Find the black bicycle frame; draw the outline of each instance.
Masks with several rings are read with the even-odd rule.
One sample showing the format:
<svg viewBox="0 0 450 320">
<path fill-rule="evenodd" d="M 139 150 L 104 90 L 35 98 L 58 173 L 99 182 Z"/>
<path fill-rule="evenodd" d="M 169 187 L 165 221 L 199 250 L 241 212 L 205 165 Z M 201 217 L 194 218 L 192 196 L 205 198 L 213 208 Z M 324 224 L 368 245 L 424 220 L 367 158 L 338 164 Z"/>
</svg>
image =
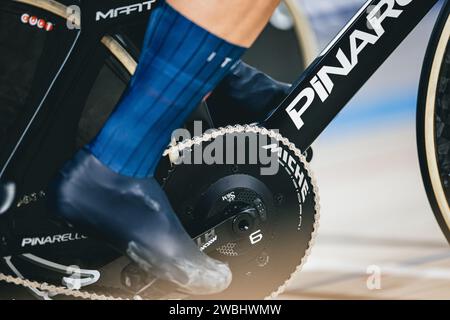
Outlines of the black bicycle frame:
<svg viewBox="0 0 450 320">
<path fill-rule="evenodd" d="M 306 150 L 354 95 L 439 0 L 373 0 L 366 3 L 346 27 L 311 65 L 294 85 L 291 92 L 267 121 L 267 126 L 278 130 L 302 150 Z M 32 114 L 19 133 L 20 139 L 15 139 L 11 150 L 7 150 L 5 159 L 0 159 L 0 179 L 4 173 L 14 181 L 19 177 L 27 177 L 30 190 L 41 190 L 50 178 L 48 171 L 55 170 L 73 151 L 73 146 L 67 146 L 67 136 L 72 137 L 77 128 L 67 128 L 67 122 L 79 116 L 82 108 L 77 97 L 84 95 L 78 91 L 90 84 L 76 85 L 85 73 L 92 72 L 90 61 L 94 59 L 96 54 L 93 49 L 105 34 L 114 34 L 114 29 L 126 23 L 146 19 L 150 10 L 139 11 L 135 7 L 124 9 L 128 7 L 151 2 L 153 9 L 160 1 L 116 0 L 82 0 L 78 2 L 82 10 L 80 30 L 73 30 L 77 33 L 71 48 L 49 87 L 42 91 L 47 93 L 38 99 Z M 38 155 L 26 153 L 28 149 L 41 150 Z M 45 150 L 55 150 L 55 157 L 48 157 Z M 13 247 L 14 255 L 21 251 L 19 244 Z M 47 124 L 47 118 L 51 118 L 51 126 Z M 46 130 L 42 127 L 52 127 Z M 25 159 L 26 163 L 20 163 Z"/>
<path fill-rule="evenodd" d="M 369 0 L 335 39 L 301 76 L 288 96 L 268 119 L 266 124 L 268 128 L 278 129 L 302 150 L 306 150 L 355 94 L 439 0 Z M 159 0 L 138 1 L 134 0 L 78 0 L 82 11 L 81 20 L 81 28 L 71 49 L 50 87 L 9 152 L 0 159 L 0 179 L 8 171 L 7 167 L 16 155 L 27 148 L 29 143 L 35 139 L 36 132 L 41 132 L 40 118 L 53 111 L 75 117 L 81 111 L 67 103 L 60 102 L 68 88 L 65 84 L 74 82 L 74 70 L 82 70 L 90 54 L 90 50 L 105 34 L 126 23 L 139 18 L 146 18 L 151 10 L 158 4 Z M 62 139 L 55 148 L 62 147 Z"/>
<path fill-rule="evenodd" d="M 277 129 L 301 150 L 306 150 L 323 131 L 350 100 L 439 0 L 373 0 L 367 2 L 343 30 L 303 74 L 293 87 L 291 92 L 266 122 L 269 128 Z"/>
<path fill-rule="evenodd" d="M 67 30 L 74 39 L 60 65 L 56 66 L 56 73 L 49 79 L 41 80 L 39 93 L 29 104 L 33 106 L 30 113 L 25 115 L 15 132 L 8 139 L 6 150 L 2 150 L 0 157 L 0 179 L 15 180 L 24 173 L 25 169 L 29 164 L 21 165 L 28 156 L 27 150 L 39 148 L 44 134 L 48 136 L 48 130 L 60 132 L 46 142 L 46 146 L 63 154 L 70 149 L 64 141 L 66 136 L 59 133 L 67 133 L 68 137 L 77 128 L 72 126 L 68 127 L 69 120 L 81 116 L 83 102 L 78 99 L 83 96 L 90 85 L 79 80 L 89 73 L 94 73 L 99 70 L 91 69 L 91 65 L 98 55 L 97 49 L 103 36 L 108 34 L 113 35 L 124 26 L 148 19 L 150 12 L 159 4 L 160 0 L 144 0 L 140 1 L 130 0 L 73 0 L 73 4 L 81 9 L 81 25 L 75 20 L 67 22 L 73 26 Z M 62 160 L 57 157 L 49 159 L 45 155 L 41 158 L 33 160 L 35 168 L 42 167 L 59 166 Z M 21 0 L 16 0 L 17 3 L 11 1 L 12 4 L 21 4 Z M 36 179 L 45 182 L 47 177 Z M 59 28 L 67 28 L 62 23 Z M 49 116 L 53 119 L 50 124 Z M 51 161 L 55 161 L 52 165 Z"/>
</svg>

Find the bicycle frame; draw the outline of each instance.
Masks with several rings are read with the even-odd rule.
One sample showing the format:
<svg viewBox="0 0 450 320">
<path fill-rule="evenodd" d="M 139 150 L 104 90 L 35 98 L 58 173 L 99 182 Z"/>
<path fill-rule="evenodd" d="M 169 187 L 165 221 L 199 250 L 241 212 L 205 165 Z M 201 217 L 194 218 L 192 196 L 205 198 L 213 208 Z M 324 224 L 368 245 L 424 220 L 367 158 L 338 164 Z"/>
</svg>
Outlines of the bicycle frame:
<svg viewBox="0 0 450 320">
<path fill-rule="evenodd" d="M 104 36 L 125 25 L 147 20 L 151 10 L 158 4 L 160 0 L 149 0 L 141 2 L 142 8 L 136 7 L 136 1 L 128 0 L 118 0 L 113 2 L 106 0 L 89 1 L 85 0 L 73 0 L 74 4 L 81 9 L 81 24 L 76 19 L 70 22 L 72 26 L 72 35 L 74 39 L 59 65 L 55 68 L 55 72 L 51 79 L 44 78 L 36 94 L 28 104 L 35 106 L 30 114 L 26 114 L 17 131 L 9 140 L 6 150 L 2 150 L 0 157 L 0 180 L 5 179 L 14 174 L 9 174 L 11 162 L 16 158 L 20 158 L 24 145 L 33 144 L 32 140 L 39 134 L 42 119 L 54 113 L 62 114 L 66 112 L 76 116 L 82 111 L 72 103 L 67 103 L 68 99 L 72 101 L 78 100 L 75 93 L 78 89 L 74 84 L 81 73 L 75 71 L 85 69 L 89 62 L 96 58 L 92 51 Z M 61 16 L 65 16 L 69 22 L 73 13 L 56 5 L 47 9 Z M 22 4 L 32 4 L 37 0 L 12 0 L 11 2 Z M 131 65 L 129 71 L 134 71 Z M 20 169 L 12 169 L 19 172 Z"/>
<path fill-rule="evenodd" d="M 340 33 L 303 74 L 293 87 L 291 92 L 267 121 L 267 127 L 275 129 L 279 129 L 281 134 L 288 138 L 301 150 L 306 150 L 359 90 L 439 0 L 369 0 Z"/>
<path fill-rule="evenodd" d="M 58 58 L 50 70 L 44 68 L 27 103 L 27 109 L 6 147 L 0 154 L 0 181 L 4 178 L 16 182 L 22 195 L 30 191 L 45 190 L 51 175 L 66 159 L 71 157 L 75 147 L 68 140 L 77 130 L 75 123 L 83 111 L 83 98 L 93 84 L 82 80 L 98 73 L 100 69 L 92 68 L 103 57 L 98 48 L 103 36 L 112 34 L 126 24 L 138 21 L 145 23 L 152 8 L 159 4 L 159 0 L 59 0 L 65 4 L 73 2 L 81 8 L 81 23 L 73 22 L 78 28 L 67 30 L 64 25 L 70 14 L 56 5 L 45 10 L 58 10 L 60 32 L 69 35 L 62 43 L 58 43 Z M 370 0 L 365 5 L 293 85 L 291 92 L 267 120 L 267 127 L 277 129 L 301 150 L 306 150 L 378 68 L 439 0 Z M 88 238 L 73 229 L 42 218 L 39 214 L 47 214 L 44 201 L 37 202 L 35 206 L 14 210 L 15 217 L 6 215 L 0 226 L 0 257 L 4 259 L 8 268 L 19 276 L 14 264 L 22 262 L 30 263 L 36 268 L 54 271 L 56 281 L 60 281 L 61 276 L 72 275 L 71 269 L 50 260 L 77 260 L 86 264 L 81 271 L 83 286 L 95 283 L 100 275 L 99 271 L 88 269 L 103 266 L 121 255 L 111 250 L 104 243 Z M 11 0 L 11 3 L 33 4 L 41 0 Z M 129 73 L 133 73 L 136 64 L 124 65 Z M 45 298 L 47 293 L 38 291 L 34 293 Z M 133 54 L 133 60 L 137 60 L 137 54 Z"/>
<path fill-rule="evenodd" d="M 306 150 L 348 102 L 439 0 L 369 0 L 332 42 L 301 76 L 287 97 L 267 120 L 266 127 L 276 129 L 302 150 Z M 77 2 L 82 10 L 80 29 L 72 30 L 75 34 L 73 42 L 53 77 L 42 91 L 42 95 L 33 100 L 35 107 L 19 131 L 10 147 L 0 158 L 0 179 L 12 177 L 20 179 L 26 174 L 22 168 L 30 164 L 20 164 L 29 155 L 24 151 L 32 146 L 41 149 L 43 154 L 47 150 L 57 150 L 57 154 L 50 161 L 46 155 L 34 160 L 33 170 L 37 172 L 33 180 L 34 187 L 39 191 L 51 177 L 39 172 L 43 168 L 55 168 L 70 156 L 71 148 L 64 145 L 64 137 L 55 137 L 43 144 L 36 137 L 42 138 L 42 124 L 47 118 L 52 117 L 52 127 L 45 134 L 58 133 L 77 129 L 65 127 L 64 119 L 78 116 L 82 111 L 77 98 L 78 91 L 71 92 L 70 89 L 75 87 L 81 72 L 73 71 L 87 69 L 89 59 L 93 59 L 90 45 L 98 44 L 99 40 L 106 34 L 114 32 L 115 28 L 134 21 L 147 19 L 151 9 L 158 5 L 159 0 L 142 1 L 130 0 L 81 0 Z M 36 0 L 15 0 L 21 3 L 28 3 Z M 16 158 L 22 160 L 16 164 Z"/>
<path fill-rule="evenodd" d="M 288 96 L 267 120 L 267 127 L 280 130 L 283 135 L 291 140 L 300 150 L 306 150 L 364 84 L 439 0 L 369 0 L 331 43 L 301 76 Z M 0 159 L 0 179 L 4 175 L 7 168 L 26 136 L 30 134 L 33 124 L 38 121 L 43 108 L 56 92 L 55 81 L 64 82 L 64 71 L 79 67 L 82 59 L 74 57 L 84 57 L 90 53 L 86 49 L 92 41 L 96 41 L 109 31 L 120 25 L 140 16 L 147 17 L 149 12 L 160 2 L 155 0 L 138 2 L 129 0 L 114 1 L 102 0 L 93 1 L 81 0 L 80 5 L 82 11 L 81 27 L 68 54 L 44 96 L 18 138 L 16 143 L 5 159 Z M 17 0 L 26 3 L 30 0 Z"/>
</svg>

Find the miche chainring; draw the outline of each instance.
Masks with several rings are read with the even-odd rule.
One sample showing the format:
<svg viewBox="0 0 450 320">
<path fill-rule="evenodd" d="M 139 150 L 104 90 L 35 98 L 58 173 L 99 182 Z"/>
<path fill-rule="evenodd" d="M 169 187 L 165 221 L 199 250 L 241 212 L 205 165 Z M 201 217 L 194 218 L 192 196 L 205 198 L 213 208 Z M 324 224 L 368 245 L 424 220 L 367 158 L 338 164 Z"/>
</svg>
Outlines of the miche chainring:
<svg viewBox="0 0 450 320">
<path fill-rule="evenodd" d="M 175 144 L 167 150 L 158 171 L 159 179 L 181 221 L 200 249 L 214 258 L 228 262 L 234 277 L 231 285 L 224 293 L 200 298 L 223 299 L 257 299 L 274 297 L 282 291 L 293 273 L 299 270 L 305 261 L 317 230 L 319 211 L 317 189 L 304 156 L 288 139 L 273 131 L 254 126 L 231 126 L 210 131 L 200 136 Z M 72 272 L 63 265 L 32 255 L 7 258 L 6 262 L 13 271 L 11 275 L 0 273 L 0 280 L 31 289 L 34 296 L 53 299 L 68 296 L 84 299 L 102 300 L 107 299 L 165 299 L 179 298 L 196 299 L 178 293 L 177 289 L 153 279 L 130 263 L 127 258 L 120 258 L 104 266 L 87 264 L 80 253 L 79 259 L 67 258 L 83 268 L 94 268 L 94 270 L 80 269 L 79 274 L 84 284 L 79 289 L 71 287 Z M 69 273 L 63 280 L 64 287 L 57 280 L 61 273 Z M 92 245 L 86 241 L 85 250 Z M 106 250 L 99 248 L 98 255 Z"/>
<path fill-rule="evenodd" d="M 235 126 L 215 130 L 202 136 L 176 145 L 166 152 L 170 157 L 172 165 L 168 171 L 163 186 L 174 208 L 186 229 L 197 242 L 198 246 L 212 257 L 227 262 L 233 272 L 233 283 L 224 293 L 207 298 L 222 299 L 259 299 L 274 296 L 281 292 L 290 276 L 301 267 L 310 248 L 317 225 L 319 208 L 317 190 L 305 159 L 299 150 L 285 138 L 275 132 L 253 126 Z M 271 158 L 271 165 L 261 160 Z M 277 167 L 279 170 L 266 170 L 270 167 Z"/>
</svg>

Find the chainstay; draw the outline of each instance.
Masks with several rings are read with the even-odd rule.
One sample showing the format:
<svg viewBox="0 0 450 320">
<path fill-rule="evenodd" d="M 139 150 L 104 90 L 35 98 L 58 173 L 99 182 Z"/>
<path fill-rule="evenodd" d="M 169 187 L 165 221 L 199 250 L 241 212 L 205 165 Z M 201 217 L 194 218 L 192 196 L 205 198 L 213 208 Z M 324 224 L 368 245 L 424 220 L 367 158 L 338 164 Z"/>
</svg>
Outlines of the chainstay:
<svg viewBox="0 0 450 320">
<path fill-rule="evenodd" d="M 264 299 L 273 299 L 283 292 L 292 279 L 294 275 L 301 271 L 309 256 L 316 237 L 319 225 L 320 209 L 318 191 L 316 180 L 302 152 L 287 138 L 283 137 L 280 133 L 255 125 L 234 125 L 211 130 L 203 135 L 194 137 L 171 146 L 164 152 L 163 156 L 169 156 L 178 155 L 185 150 L 220 137 L 228 134 L 251 133 L 259 134 L 267 136 L 273 139 L 287 147 L 298 157 L 303 164 L 310 178 L 315 198 L 315 210 L 313 231 L 309 242 L 307 251 L 301 260 L 299 265 L 289 278 L 275 291 Z M 0 273 L 0 282 L 3 282 L 31 289 L 35 289 L 53 294 L 87 300 L 114 300 L 118 301 L 133 300 L 141 300 L 141 296 L 136 296 L 132 298 L 106 295 L 86 291 L 70 289 L 65 287 L 52 285 L 44 282 L 40 282 Z"/>
</svg>

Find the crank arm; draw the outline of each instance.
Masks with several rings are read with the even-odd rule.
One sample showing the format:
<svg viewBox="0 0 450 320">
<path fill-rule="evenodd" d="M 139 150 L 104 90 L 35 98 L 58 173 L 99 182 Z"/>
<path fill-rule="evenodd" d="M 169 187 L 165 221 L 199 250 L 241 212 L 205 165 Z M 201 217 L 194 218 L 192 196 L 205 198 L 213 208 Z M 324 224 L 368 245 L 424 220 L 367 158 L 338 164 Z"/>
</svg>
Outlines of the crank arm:
<svg viewBox="0 0 450 320">
<path fill-rule="evenodd" d="M 229 234 L 229 224 L 235 219 L 237 215 L 234 215 L 223 221 L 201 234 L 193 239 L 199 248 L 202 252 L 206 253 L 210 252 L 223 245 L 229 240 L 227 235 Z"/>
</svg>

